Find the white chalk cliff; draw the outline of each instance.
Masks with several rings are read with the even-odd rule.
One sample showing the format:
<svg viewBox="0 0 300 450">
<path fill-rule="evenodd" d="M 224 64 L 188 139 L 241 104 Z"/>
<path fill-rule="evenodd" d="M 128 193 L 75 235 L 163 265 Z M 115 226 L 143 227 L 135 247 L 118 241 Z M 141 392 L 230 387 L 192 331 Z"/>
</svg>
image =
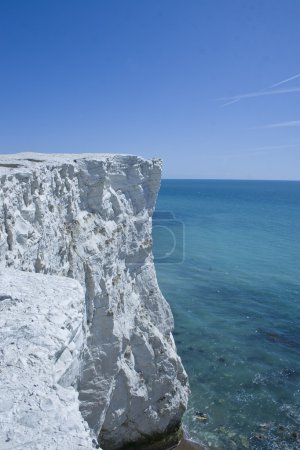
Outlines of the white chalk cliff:
<svg viewBox="0 0 300 450">
<path fill-rule="evenodd" d="M 161 160 L 146 160 L 134 156 L 102 154 L 60 155 L 23 154 L 0 156 L 0 297 L 1 319 L 0 354 L 0 396 L 5 391 L 5 402 L 0 405 L 0 449 L 67 449 L 92 448 L 92 437 L 96 436 L 103 449 L 140 448 L 153 440 L 161 440 L 161 448 L 167 445 L 165 437 L 175 435 L 187 404 L 188 392 L 187 377 L 176 351 L 172 335 L 173 320 L 170 308 L 158 288 L 152 254 L 152 215 L 160 182 Z M 50 414 L 49 424 L 43 419 Z"/>
<path fill-rule="evenodd" d="M 79 374 L 80 358 L 84 340 L 84 291 L 77 281 L 60 277 L 29 273 L 8 269 L 0 270 L 0 425 L 0 450 L 28 450 L 93 448 L 88 426 L 84 421 L 79 411 L 78 393 L 73 387 Z"/>
</svg>

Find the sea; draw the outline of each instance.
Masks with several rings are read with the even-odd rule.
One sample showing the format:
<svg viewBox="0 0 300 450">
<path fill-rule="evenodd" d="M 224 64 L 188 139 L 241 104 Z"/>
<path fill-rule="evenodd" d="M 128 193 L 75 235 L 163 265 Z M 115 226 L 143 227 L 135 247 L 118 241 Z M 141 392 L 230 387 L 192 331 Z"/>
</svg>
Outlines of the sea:
<svg viewBox="0 0 300 450">
<path fill-rule="evenodd" d="M 281 450 L 300 449 L 300 181 L 162 180 L 153 222 L 154 256 L 159 285 L 173 312 L 175 324 L 174 336 L 178 352 L 189 376 L 191 392 L 188 408 L 184 418 L 184 427 L 188 436 L 210 449 L 242 450 L 247 449 Z"/>
</svg>

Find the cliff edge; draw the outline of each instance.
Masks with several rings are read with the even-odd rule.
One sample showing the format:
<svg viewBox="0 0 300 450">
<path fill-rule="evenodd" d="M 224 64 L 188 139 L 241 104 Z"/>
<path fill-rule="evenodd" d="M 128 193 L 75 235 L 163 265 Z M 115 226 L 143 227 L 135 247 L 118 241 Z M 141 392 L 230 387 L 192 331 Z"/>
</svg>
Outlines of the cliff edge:
<svg viewBox="0 0 300 450">
<path fill-rule="evenodd" d="M 10 268 L 19 271 L 39 273 L 41 277 L 55 275 L 76 279 L 84 289 L 84 316 L 82 320 L 82 341 L 76 364 L 72 365 L 72 377 L 65 377 L 62 386 L 72 386 L 77 390 L 82 418 L 86 421 L 103 449 L 140 448 L 157 439 L 163 440 L 174 433 L 174 439 L 187 403 L 188 393 L 187 377 L 176 351 L 172 335 L 173 319 L 169 306 L 161 294 L 157 283 L 152 254 L 152 215 L 160 183 L 161 171 L 161 160 L 145 160 L 136 156 L 103 154 L 55 155 L 22 153 L 24 154 L 0 156 L 0 269 Z M 0 274 L 0 289 L 7 272 L 3 270 Z M 53 298 L 53 306 L 59 301 L 60 296 Z M 10 309 L 5 309 L 8 318 L 11 313 Z M 47 302 L 42 296 L 40 303 Z M 58 448 L 80 448 L 62 446 Z"/>
</svg>

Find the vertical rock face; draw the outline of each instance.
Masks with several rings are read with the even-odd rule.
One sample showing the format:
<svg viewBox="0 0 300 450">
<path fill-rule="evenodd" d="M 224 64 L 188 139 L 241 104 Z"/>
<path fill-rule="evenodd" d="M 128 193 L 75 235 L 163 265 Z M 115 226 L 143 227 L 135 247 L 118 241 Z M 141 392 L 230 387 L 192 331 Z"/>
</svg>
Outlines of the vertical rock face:
<svg viewBox="0 0 300 450">
<path fill-rule="evenodd" d="M 83 289 L 76 281 L 61 277 L 27 273 L 10 269 L 0 270 L 0 425 L 0 450 L 36 450 L 93 448 L 88 426 L 84 421 L 79 411 L 78 394 L 74 388 L 79 372 L 80 363 L 79 359 L 84 340 L 84 320 L 85 314 Z"/>
<path fill-rule="evenodd" d="M 80 377 L 78 387 L 81 413 L 93 431 L 97 434 L 104 449 L 118 449 L 130 442 L 141 442 L 176 428 L 186 407 L 188 393 L 187 378 L 175 348 L 172 336 L 173 318 L 169 307 L 158 287 L 152 258 L 151 218 L 160 182 L 161 164 L 159 160 L 147 161 L 134 156 L 86 154 L 76 155 L 19 154 L 0 158 L 0 268 L 9 267 L 25 271 L 66 276 L 78 280 L 85 290 L 86 315 L 87 325 L 85 343 L 81 356 Z"/>
</svg>

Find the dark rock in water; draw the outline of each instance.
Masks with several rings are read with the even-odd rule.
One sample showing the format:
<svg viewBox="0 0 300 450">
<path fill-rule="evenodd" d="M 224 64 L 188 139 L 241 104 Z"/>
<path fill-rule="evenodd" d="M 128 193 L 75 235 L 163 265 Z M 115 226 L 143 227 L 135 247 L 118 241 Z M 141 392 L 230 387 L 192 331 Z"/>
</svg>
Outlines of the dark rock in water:
<svg viewBox="0 0 300 450">
<path fill-rule="evenodd" d="M 260 433 L 255 433 L 254 438 L 260 441 L 264 440 L 266 437 L 264 434 Z"/>
<path fill-rule="evenodd" d="M 194 351 L 195 350 L 193 346 L 189 346 L 188 348 L 187 346 L 187 350 L 192 351 Z"/>
<path fill-rule="evenodd" d="M 226 359 L 222 356 L 217 359 L 218 361 L 218 362 L 222 363 L 226 363 Z"/>
<path fill-rule="evenodd" d="M 299 348 L 300 350 L 300 343 L 290 339 L 284 335 L 271 331 L 265 330 L 261 328 L 257 328 L 256 332 L 263 336 L 269 341 L 275 343 L 279 343 L 294 348 Z"/>
<path fill-rule="evenodd" d="M 295 439 L 293 440 L 299 441 L 300 436 L 298 435 L 300 434 L 295 431 L 294 430 L 291 434 L 292 439 Z"/>
</svg>

